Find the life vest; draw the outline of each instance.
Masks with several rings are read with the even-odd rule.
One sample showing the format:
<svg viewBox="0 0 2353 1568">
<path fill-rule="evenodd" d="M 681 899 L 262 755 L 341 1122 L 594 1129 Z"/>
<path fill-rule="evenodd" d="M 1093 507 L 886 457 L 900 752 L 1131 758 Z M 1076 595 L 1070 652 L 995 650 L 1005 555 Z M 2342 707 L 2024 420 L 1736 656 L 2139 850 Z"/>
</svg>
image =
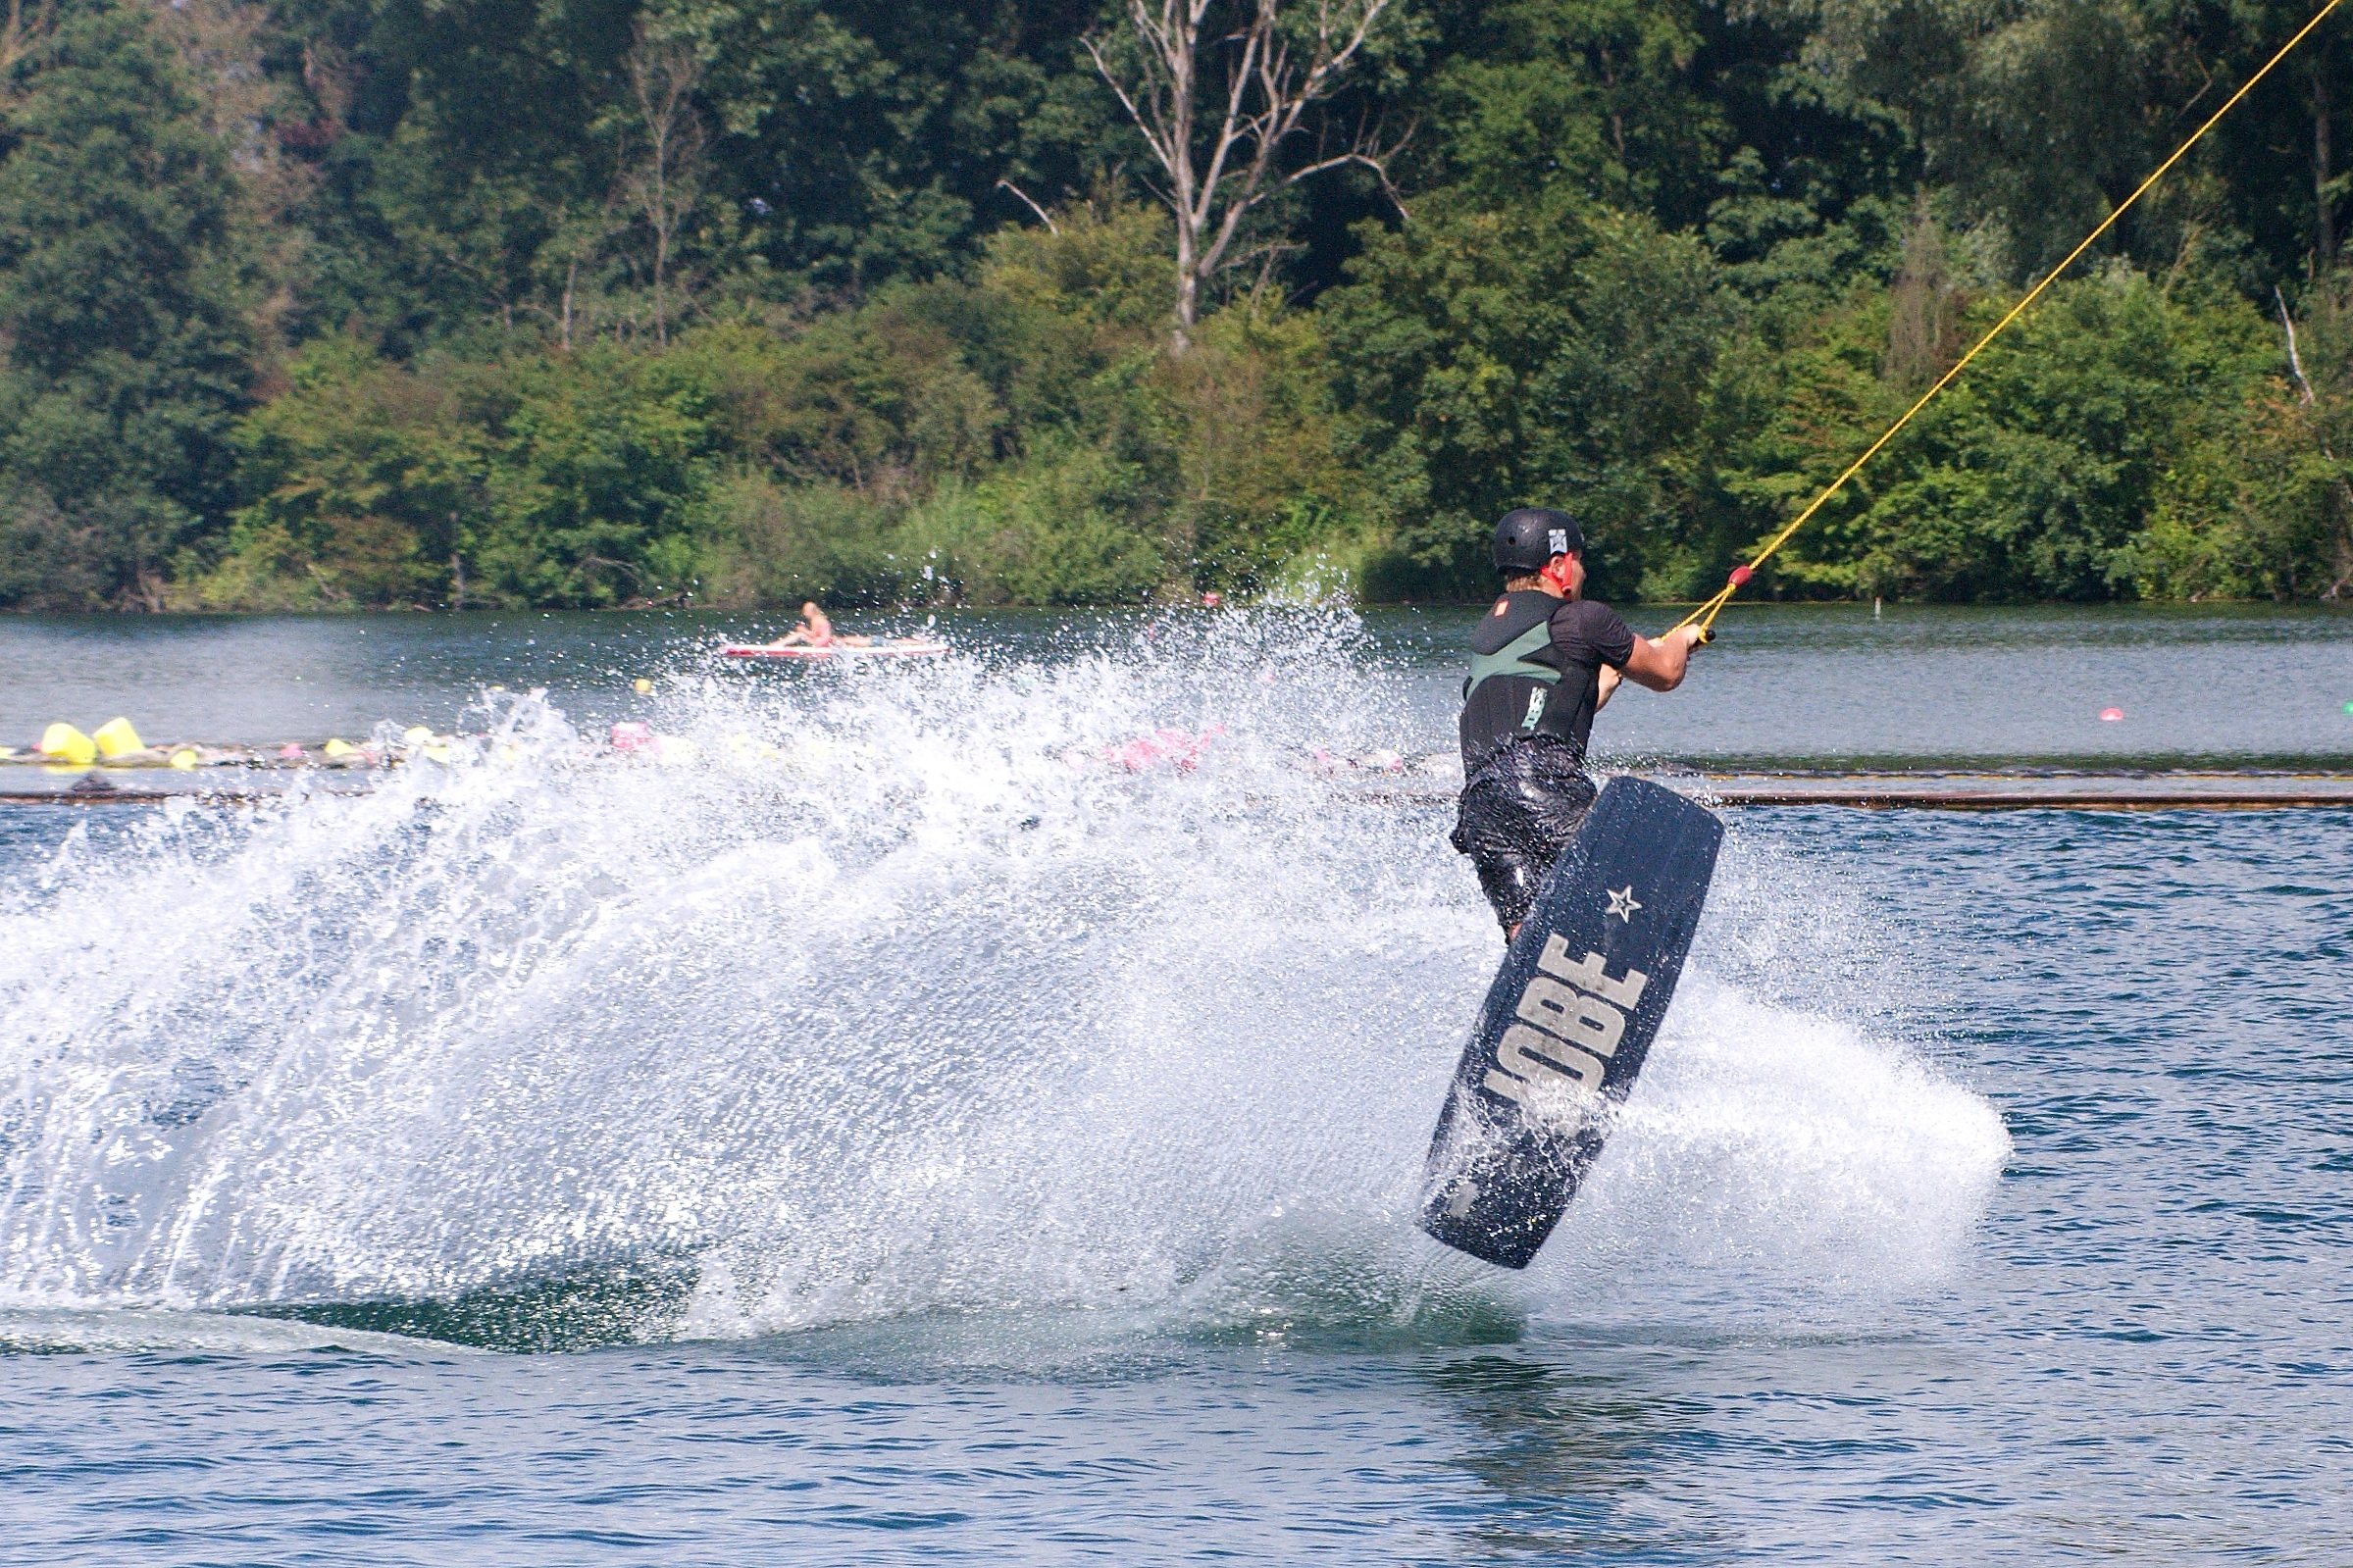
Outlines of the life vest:
<svg viewBox="0 0 2353 1568">
<path fill-rule="evenodd" d="M 1542 737 L 1567 742 L 1581 767 L 1598 694 L 1598 668 L 1564 667 L 1550 635 L 1552 619 L 1565 601 L 1536 589 L 1508 592 L 1499 602 L 1500 612 L 1483 617 L 1472 635 L 1470 668 L 1462 685 L 1463 703 L 1459 732 L 1465 774 L 1473 774 L 1496 747 L 1523 738 Z"/>
</svg>

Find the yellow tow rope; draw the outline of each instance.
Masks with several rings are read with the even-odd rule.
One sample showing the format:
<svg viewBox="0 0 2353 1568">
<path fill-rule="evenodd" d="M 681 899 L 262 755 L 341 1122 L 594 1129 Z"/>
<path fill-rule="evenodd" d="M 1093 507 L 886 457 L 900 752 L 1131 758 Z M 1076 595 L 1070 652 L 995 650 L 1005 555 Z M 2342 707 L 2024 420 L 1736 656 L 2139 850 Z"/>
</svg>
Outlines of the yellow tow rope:
<svg viewBox="0 0 2353 1568">
<path fill-rule="evenodd" d="M 1991 343 L 2023 313 L 2256 86 L 2344 1 L 2328 0 L 2327 4 L 2053 270 L 1790 523 L 1775 535 L 1745 565 L 1734 569 L 1725 586 L 1677 624 L 1677 629 L 1697 623 L 1704 641 L 1712 639 L 1712 625 L 1721 610 L 1762 565 L 1774 554 Z"/>
</svg>

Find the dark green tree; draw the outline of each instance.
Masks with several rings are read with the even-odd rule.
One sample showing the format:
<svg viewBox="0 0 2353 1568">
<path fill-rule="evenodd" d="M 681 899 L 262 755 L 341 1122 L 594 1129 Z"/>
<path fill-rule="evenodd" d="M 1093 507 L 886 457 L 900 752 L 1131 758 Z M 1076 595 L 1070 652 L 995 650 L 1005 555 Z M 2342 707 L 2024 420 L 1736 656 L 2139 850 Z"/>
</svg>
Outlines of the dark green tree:
<svg viewBox="0 0 2353 1568">
<path fill-rule="evenodd" d="M 1692 444 L 1717 345 L 1735 319 L 1707 248 L 1689 237 L 1663 234 L 1647 218 L 1613 213 L 1560 190 L 1550 199 L 1496 211 L 1463 202 L 1428 201 L 1404 230 L 1375 238 L 1353 270 L 1354 282 L 1326 298 L 1338 395 L 1355 417 L 1359 451 L 1401 523 L 1398 539 L 1428 587 L 1475 594 L 1492 580 L 1484 550 L 1487 526 L 1504 511 L 1521 504 L 1560 505 L 1585 518 L 1603 584 L 1623 595 L 1643 588 L 1646 575 L 1676 570 L 1677 535 L 1689 531 L 1695 502 Z"/>
<path fill-rule="evenodd" d="M 0 384 L 0 466 L 24 549 L 71 548 L 81 564 L 60 594 L 20 583 L 16 596 L 160 604 L 172 552 L 223 510 L 233 480 L 230 425 L 247 395 L 250 340 L 230 218 L 234 194 L 222 149 L 202 129 L 183 78 L 139 8 L 107 0 L 77 0 L 62 12 L 54 33 L 15 65 L 0 169 L 0 337 L 7 349 Z"/>
</svg>

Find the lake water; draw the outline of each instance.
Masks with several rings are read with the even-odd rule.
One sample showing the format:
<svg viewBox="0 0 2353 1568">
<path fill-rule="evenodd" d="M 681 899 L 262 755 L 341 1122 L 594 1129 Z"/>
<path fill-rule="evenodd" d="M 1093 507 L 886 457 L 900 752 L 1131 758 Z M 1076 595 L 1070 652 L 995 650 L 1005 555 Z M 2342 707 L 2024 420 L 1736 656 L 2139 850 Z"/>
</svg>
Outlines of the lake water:
<svg viewBox="0 0 2353 1568">
<path fill-rule="evenodd" d="M 2353 766 L 2353 611 L 2333 607 L 2157 606 L 1992 610 L 1899 607 L 1878 619 L 1859 607 L 1736 607 L 1727 613 L 1693 681 L 1667 700 L 1630 689 L 1595 735 L 1604 750 L 1722 766 L 2127 765 Z M 529 613 L 350 617 L 0 617 L 0 744 L 26 745 L 60 718 L 86 730 L 127 711 L 148 738 L 251 743 L 362 735 L 380 722 L 454 727 L 486 686 L 545 687 L 584 730 L 663 711 L 633 693 L 635 679 L 656 680 L 666 699 L 710 681 L 736 685 L 788 673 L 725 669 L 712 653 L 724 641 L 772 635 L 791 623 L 703 614 Z M 1452 608 L 1369 611 L 1364 629 L 1388 693 L 1407 698 L 1387 738 L 1402 749 L 1449 745 L 1463 636 L 1473 612 Z M 950 612 L 929 622 L 959 647 L 997 661 L 1149 651 L 1208 618 Z M 861 622 L 862 630 L 898 634 L 925 629 L 922 617 Z M 1654 633 L 1672 622 L 1674 611 L 1635 611 L 1629 619 Z M 1354 688 L 1360 661 L 1334 669 Z"/>
<path fill-rule="evenodd" d="M 151 738 L 305 739 L 419 721 L 486 735 L 363 792 L 234 808 L 0 808 L 0 1480 L 11 1563 L 1456 1562 L 2341 1562 L 2353 1529 L 2353 814 L 1738 812 L 1675 1011 L 1602 1162 L 1534 1269 L 1506 1276 L 1429 1243 L 1410 1224 L 1422 1147 L 1499 945 L 1440 807 L 1366 801 L 1341 758 L 1444 753 L 1463 611 L 942 621 L 964 654 L 922 668 L 740 672 L 710 658 L 720 623 L 659 616 L 0 622 L 0 742 L 127 712 Z M 1753 765 L 2353 766 L 2353 616 L 2204 608 L 2177 612 L 1744 611 L 1681 692 L 1613 703 L 1596 734 L 1616 758 Z M 581 744 L 625 718 L 677 738 L 665 761 Z"/>
</svg>

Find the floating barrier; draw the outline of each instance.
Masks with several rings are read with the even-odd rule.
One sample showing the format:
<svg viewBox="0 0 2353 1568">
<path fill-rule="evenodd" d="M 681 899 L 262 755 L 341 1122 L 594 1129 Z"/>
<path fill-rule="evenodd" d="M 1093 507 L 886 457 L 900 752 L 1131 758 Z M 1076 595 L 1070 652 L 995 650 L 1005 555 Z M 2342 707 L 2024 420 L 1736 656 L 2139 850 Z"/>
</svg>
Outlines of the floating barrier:
<svg viewBox="0 0 2353 1568">
<path fill-rule="evenodd" d="M 1983 812 L 2037 810 L 2100 812 L 2353 809 L 2353 773 L 2323 775 L 2079 775 L 2061 778 L 1914 775 L 1662 776 L 1656 781 L 1717 807 L 1800 807 Z M 58 769 L 0 767 L 0 804 L 151 804 L 190 796 L 229 802 L 268 800 L 283 794 L 282 773 L 240 770 L 233 782 L 214 785 L 165 768 L 153 771 L 154 785 L 117 785 L 100 774 L 79 774 L 69 784 L 53 782 Z M 1458 797 L 1456 787 L 1432 786 L 1348 785 L 1336 789 L 1337 799 L 1369 806 L 1449 809 Z M 649 760 L 673 765 L 701 759 L 702 750 L 691 742 L 666 737 L 673 746 L 647 752 Z M 726 754 L 736 763 L 770 760 L 730 744 Z M 783 766 L 818 759 L 779 754 Z M 365 775 L 356 775 L 347 786 L 365 787 Z M 1098 760 L 1079 755 L 1080 766 Z"/>
<path fill-rule="evenodd" d="M 64 721 L 47 725 L 38 743 L 28 750 L 0 745 L 0 769 L 10 763 L 37 762 L 50 769 L 167 769 L 179 772 L 219 768 L 285 770 L 318 768 L 360 769 L 383 766 L 415 754 L 445 762 L 456 755 L 454 737 L 418 725 L 408 729 L 397 747 L 330 737 L 323 742 L 295 740 L 256 744 L 179 741 L 154 746 L 145 741 L 129 719 L 119 716 L 87 734 Z"/>
<path fill-rule="evenodd" d="M 642 722 L 615 723 L 609 733 L 609 745 L 615 753 L 645 757 L 658 763 L 673 766 L 695 762 L 702 757 L 702 747 L 687 737 L 659 733 Z M 729 754 L 741 762 L 784 757 L 783 751 L 756 741 L 750 736 L 739 733 L 728 737 Z"/>
<path fill-rule="evenodd" d="M 1121 744 L 1103 749 L 1102 759 L 1130 772 L 1138 772 L 1164 760 L 1180 773 L 1192 772 L 1214 741 L 1225 736 L 1228 733 L 1222 725 L 1214 725 L 1197 733 L 1165 728 Z"/>
<path fill-rule="evenodd" d="M 48 725 L 36 749 L 45 757 L 78 766 L 87 766 L 96 759 L 97 749 L 94 739 L 68 723 L 59 722 Z"/>
<path fill-rule="evenodd" d="M 2305 774 L 2193 773 L 1955 774 L 1923 773 L 1662 775 L 1655 780 L 1715 807 L 1832 807 L 1876 810 L 1998 811 L 2052 810 L 2111 812 L 2198 810 L 2353 809 L 2353 772 Z M 1389 806 L 1451 807 L 1458 797 L 1457 789 L 1375 786 L 1342 790 L 1342 799 Z"/>
<path fill-rule="evenodd" d="M 1307 768 L 1320 777 L 1333 778 L 1354 774 L 1396 775 L 1406 773 L 1410 765 L 1403 753 L 1384 747 L 1353 758 L 1318 747 L 1308 754 Z M 1412 771 L 1427 777 L 1459 777 L 1459 766 L 1454 752 L 1433 753 L 1411 766 Z"/>
<path fill-rule="evenodd" d="M 144 752 L 147 748 L 128 719 L 120 716 L 109 721 L 95 732 L 91 737 L 99 755 L 110 760 L 119 759 L 132 753 Z"/>
<path fill-rule="evenodd" d="M 2170 776 L 2080 774 L 2064 779 L 2006 779 L 2002 776 L 1945 776 L 1937 774 L 1743 774 L 1734 777 L 1674 774 L 1656 781 L 1713 806 L 1829 806 L 1866 811 L 2353 811 L 2353 774 L 2176 774 Z M 71 786 L 41 779 L 46 769 L 22 769 L 29 781 L 11 781 L 12 769 L 0 769 L 0 804 L 157 804 L 170 798 L 260 802 L 285 793 L 267 774 L 247 774 L 225 787 L 162 787 L 168 771 L 157 771 L 158 786 L 119 785 L 98 774 L 81 774 Z M 1337 788 L 1337 799 L 1366 806 L 1409 806 L 1413 809 L 1453 809 L 1457 788 L 1373 786 Z M 654 762 L 693 762 L 704 753 L 690 739 L 671 752 L 649 751 Z M 832 747 L 803 747 L 780 758 L 786 768 L 837 754 Z M 767 762 L 729 745 L 731 762 Z"/>
<path fill-rule="evenodd" d="M 1848 776 L 1790 776 L 1749 775 L 1708 779 L 1697 786 L 1701 793 L 1724 805 L 1768 806 L 1827 805 L 1858 808 L 1972 811 L 2040 810 L 2123 811 L 2353 808 L 2353 774 L 2086 774 L 2059 775 L 1987 775 L 1899 774 Z"/>
<path fill-rule="evenodd" d="M 230 800 L 275 798 L 298 776 L 339 779 L 331 788 L 364 787 L 378 770 L 416 764 L 520 764 L 526 751 L 515 743 L 411 726 L 392 739 L 359 745 L 341 738 L 256 744 L 180 743 L 126 749 L 136 734 L 127 720 L 109 727 L 118 754 L 103 756 L 97 738 L 63 723 L 51 725 L 31 751 L 0 747 L 0 803 L 140 803 L 191 797 Z M 2030 772 L 1737 773 L 1645 775 L 1713 805 L 1981 811 L 2043 809 L 2108 811 L 2353 808 L 2353 771 L 2214 773 L 2053 770 Z M 636 760 L 670 768 L 707 764 L 750 775 L 766 769 L 856 768 L 876 761 L 873 747 L 810 734 L 780 743 L 746 732 L 730 733 L 711 749 L 690 736 L 663 734 L 639 720 L 613 724 L 600 746 L 592 739 L 554 761 Z M 1340 799 L 1367 805 L 1452 807 L 1461 784 L 1459 763 L 1451 749 L 1414 756 L 1387 746 L 1350 755 L 1319 747 L 1297 756 L 1300 771 L 1327 783 Z M 1216 724 L 1199 732 L 1159 729 L 1113 745 L 1070 748 L 1060 759 L 1073 770 L 1193 773 L 1229 731 Z M 152 784 L 114 783 L 143 771 Z"/>
<path fill-rule="evenodd" d="M 79 736 L 87 748 L 66 736 L 55 736 L 60 744 L 45 744 L 26 752 L 0 746 L 0 764 L 37 762 L 46 765 L 125 771 L 144 769 L 261 768 L 280 770 L 320 767 L 350 768 L 376 766 L 388 759 L 380 749 L 336 741 L 322 745 L 292 742 L 259 745 L 179 742 L 103 754 L 90 736 Z M 53 726 L 46 741 L 62 727 Z"/>
</svg>

